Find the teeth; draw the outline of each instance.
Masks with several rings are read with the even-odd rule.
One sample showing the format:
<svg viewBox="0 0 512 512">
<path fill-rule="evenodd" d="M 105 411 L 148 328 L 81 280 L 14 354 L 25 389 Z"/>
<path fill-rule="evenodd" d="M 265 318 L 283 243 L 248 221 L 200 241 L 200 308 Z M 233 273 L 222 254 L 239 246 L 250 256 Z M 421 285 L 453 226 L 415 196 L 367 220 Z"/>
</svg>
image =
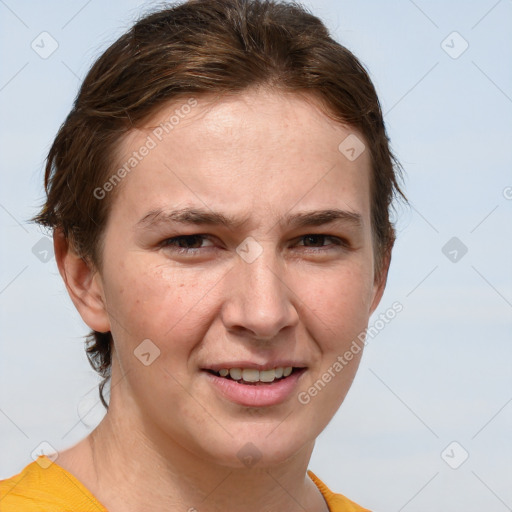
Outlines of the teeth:
<svg viewBox="0 0 512 512">
<path fill-rule="evenodd" d="M 258 382 L 260 379 L 259 375 L 260 373 L 258 370 L 254 369 L 244 369 L 242 372 L 242 380 L 246 381 L 247 382 Z"/>
<path fill-rule="evenodd" d="M 284 377 L 288 377 L 293 371 L 293 367 L 280 367 L 272 369 L 259 371 L 255 369 L 242 369 L 240 368 L 222 369 L 217 372 L 222 377 L 226 377 L 229 375 L 232 379 L 237 381 L 242 380 L 245 382 L 254 383 L 259 382 L 270 383 L 277 379 Z"/>
<path fill-rule="evenodd" d="M 230 377 L 234 380 L 240 380 L 242 377 L 242 370 L 239 368 L 233 368 L 229 370 Z"/>
<path fill-rule="evenodd" d="M 273 369 L 269 370 L 259 371 L 259 380 L 262 382 L 272 382 L 275 380 L 276 376 L 276 369 Z"/>
</svg>

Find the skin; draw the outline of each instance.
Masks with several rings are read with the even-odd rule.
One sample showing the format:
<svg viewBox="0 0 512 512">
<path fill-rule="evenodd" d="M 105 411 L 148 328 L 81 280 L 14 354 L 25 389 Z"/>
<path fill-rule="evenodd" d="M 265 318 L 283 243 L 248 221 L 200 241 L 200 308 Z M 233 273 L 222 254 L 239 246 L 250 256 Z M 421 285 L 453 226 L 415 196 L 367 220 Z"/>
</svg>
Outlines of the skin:
<svg viewBox="0 0 512 512">
<path fill-rule="evenodd" d="M 77 256 L 59 232 L 55 237 L 56 258 L 71 297 L 86 324 L 97 331 L 111 331 L 114 339 L 111 400 L 108 413 L 95 431 L 79 444 L 61 453 L 56 462 L 76 475 L 110 511 L 180 510 L 260 512 L 264 510 L 325 512 L 328 506 L 306 473 L 315 440 L 341 405 L 356 373 L 362 350 L 305 406 L 296 397 L 315 383 L 365 328 L 384 291 L 389 257 L 380 276 L 375 276 L 370 213 L 370 158 L 367 150 L 352 162 L 337 150 L 341 141 L 356 130 L 328 119 L 312 98 L 258 89 L 220 99 L 197 98 L 198 104 L 118 185 L 104 234 L 101 269 L 95 269 Z M 270 407 L 244 407 L 226 400 L 212 387 L 202 367 L 226 361 L 245 360 L 261 364 L 283 358 L 298 361 L 307 366 L 289 400 Z M 245 218 L 245 222 L 235 226 L 182 224 L 173 222 L 139 223 L 152 211 L 170 212 L 187 206 Z M 295 227 L 283 221 L 287 215 L 329 209 L 343 210 L 360 216 L 359 224 L 341 220 L 317 226 Z M 117 157 L 119 165 L 144 144 L 154 127 L 174 113 L 175 103 L 159 111 L 144 129 L 133 130 L 122 140 Z M 160 349 L 160 356 L 145 367 L 133 352 L 147 338 Z M 261 255 L 249 264 L 235 250 L 248 237 L 253 237 L 262 249 Z M 253 467 L 246 467 L 236 453 L 249 442 L 257 448 L 260 459 Z M 189 245 L 179 249 L 176 242 L 163 243 L 172 237 L 205 233 L 206 239 L 188 238 Z"/>
</svg>

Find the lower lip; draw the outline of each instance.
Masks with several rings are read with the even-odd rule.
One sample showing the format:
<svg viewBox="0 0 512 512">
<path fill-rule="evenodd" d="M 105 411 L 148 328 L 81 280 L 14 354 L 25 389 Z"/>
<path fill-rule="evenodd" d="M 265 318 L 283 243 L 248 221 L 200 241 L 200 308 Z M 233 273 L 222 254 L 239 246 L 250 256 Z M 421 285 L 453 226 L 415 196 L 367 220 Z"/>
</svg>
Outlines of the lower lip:
<svg viewBox="0 0 512 512">
<path fill-rule="evenodd" d="M 216 389 L 222 396 L 230 401 L 243 406 L 256 407 L 266 407 L 280 404 L 287 400 L 293 393 L 297 386 L 297 382 L 305 371 L 305 368 L 294 372 L 289 376 L 270 383 L 250 385 L 252 384 L 243 384 L 237 381 L 221 377 L 204 370 L 206 376 Z"/>
</svg>

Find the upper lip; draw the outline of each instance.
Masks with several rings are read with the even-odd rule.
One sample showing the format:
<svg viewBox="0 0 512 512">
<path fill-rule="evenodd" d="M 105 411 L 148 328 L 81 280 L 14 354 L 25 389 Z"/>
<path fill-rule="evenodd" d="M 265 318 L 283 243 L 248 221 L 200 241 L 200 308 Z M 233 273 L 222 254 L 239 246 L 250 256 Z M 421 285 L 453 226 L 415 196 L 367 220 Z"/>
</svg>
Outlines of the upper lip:
<svg viewBox="0 0 512 512">
<path fill-rule="evenodd" d="M 269 370 L 276 368 L 283 367 L 305 368 L 306 366 L 304 363 L 296 361 L 284 360 L 278 360 L 270 362 L 258 364 L 258 363 L 247 361 L 237 361 L 218 363 L 209 365 L 202 368 L 204 370 L 210 370 L 218 372 L 222 369 L 240 368 L 243 369 L 255 369 L 260 371 Z"/>
</svg>

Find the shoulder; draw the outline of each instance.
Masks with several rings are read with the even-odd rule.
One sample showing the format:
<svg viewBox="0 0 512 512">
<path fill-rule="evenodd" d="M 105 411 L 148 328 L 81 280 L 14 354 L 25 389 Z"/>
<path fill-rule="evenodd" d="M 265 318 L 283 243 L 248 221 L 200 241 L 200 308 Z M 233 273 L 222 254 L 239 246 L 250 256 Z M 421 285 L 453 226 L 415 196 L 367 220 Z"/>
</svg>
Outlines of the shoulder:
<svg viewBox="0 0 512 512">
<path fill-rule="evenodd" d="M 5 512 L 53 512 L 75 510 L 86 512 L 106 512 L 106 510 L 76 478 L 45 456 L 40 456 L 36 461 L 28 465 L 18 474 L 10 478 L 0 481 L 0 511 Z"/>
<path fill-rule="evenodd" d="M 310 470 L 308 470 L 308 474 L 323 495 L 330 512 L 370 512 L 369 510 L 362 507 L 347 498 L 341 494 L 334 493 Z"/>
</svg>

